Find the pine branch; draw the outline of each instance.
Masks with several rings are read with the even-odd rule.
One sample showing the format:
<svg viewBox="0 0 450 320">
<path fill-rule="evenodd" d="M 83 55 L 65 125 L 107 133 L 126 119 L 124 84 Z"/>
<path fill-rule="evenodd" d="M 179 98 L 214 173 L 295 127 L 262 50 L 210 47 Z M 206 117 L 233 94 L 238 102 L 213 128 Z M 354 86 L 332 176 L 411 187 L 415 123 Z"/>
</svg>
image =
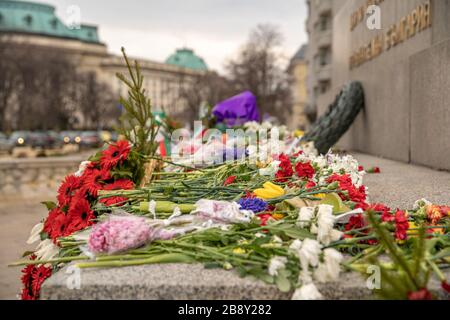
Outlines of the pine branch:
<svg viewBox="0 0 450 320">
<path fill-rule="evenodd" d="M 134 60 L 134 64 L 130 63 L 123 47 L 122 52 L 128 71 L 128 77 L 122 74 L 117 73 L 116 76 L 126 85 L 128 94 L 127 98 L 121 97 L 119 100 L 125 111 L 120 119 L 120 126 L 118 131 L 133 145 L 135 154 L 138 155 L 139 161 L 137 170 L 139 171 L 136 178 L 136 183 L 138 185 L 143 176 L 143 164 L 147 161 L 145 157 L 154 157 L 156 153 L 158 145 L 155 141 L 157 135 L 160 127 L 152 113 L 152 107 L 150 99 L 147 96 L 145 88 L 143 88 L 144 78 L 141 72 L 138 62 Z"/>
</svg>

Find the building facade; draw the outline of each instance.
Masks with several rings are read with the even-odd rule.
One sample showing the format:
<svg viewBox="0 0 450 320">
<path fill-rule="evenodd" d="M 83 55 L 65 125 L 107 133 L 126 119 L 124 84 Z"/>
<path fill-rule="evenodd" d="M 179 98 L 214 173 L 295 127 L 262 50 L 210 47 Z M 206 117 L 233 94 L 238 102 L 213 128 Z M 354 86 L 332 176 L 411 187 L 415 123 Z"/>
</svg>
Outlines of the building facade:
<svg viewBox="0 0 450 320">
<path fill-rule="evenodd" d="M 329 95 L 323 104 L 317 98 L 319 115 L 325 112 L 327 106 L 343 86 L 350 81 L 361 81 L 365 94 L 365 108 L 360 114 L 349 131 L 339 142 L 339 146 L 396 160 L 429 166 L 434 168 L 450 170 L 450 144 L 448 138 L 450 134 L 450 90 L 448 90 L 450 83 L 450 0 L 353 0 L 309 1 L 311 10 L 308 22 L 312 49 L 317 46 L 318 38 L 311 34 L 313 21 L 318 21 L 316 9 L 333 2 L 332 10 L 331 55 L 329 62 L 330 68 L 328 76 L 331 80 L 328 91 Z M 320 72 L 314 70 L 312 80 L 320 76 Z M 372 5 L 377 5 L 374 11 Z"/>
<path fill-rule="evenodd" d="M 306 59 L 308 62 L 309 73 L 307 78 L 308 102 L 308 107 L 318 112 L 328 105 L 332 97 L 332 75 L 333 37 L 333 17 L 345 0 L 307 0 L 308 10 L 308 17 L 306 23 L 306 28 L 308 35 L 308 49 L 306 52 Z"/>
<path fill-rule="evenodd" d="M 292 58 L 289 65 L 288 71 L 292 78 L 291 91 L 293 100 L 292 115 L 290 118 L 290 123 L 288 124 L 291 129 L 300 129 L 304 130 L 308 128 L 309 122 L 306 112 L 308 100 L 307 84 L 308 68 L 308 64 L 306 57 L 307 45 L 302 45 L 301 47 Z"/>
<path fill-rule="evenodd" d="M 122 56 L 115 55 L 108 52 L 107 46 L 100 41 L 97 30 L 97 26 L 82 24 L 75 28 L 71 28 L 64 24 L 55 14 L 55 8 L 49 5 L 24 1 L 0 0 L 0 40 L 17 44 L 29 44 L 59 50 L 70 58 L 81 72 L 95 73 L 97 79 L 106 84 L 117 94 L 125 95 L 127 91 L 122 82 L 116 77 L 116 73 L 128 73 Z M 180 48 L 164 62 L 160 62 L 142 59 L 137 59 L 145 79 L 144 86 L 148 95 L 152 102 L 155 109 L 175 114 L 180 113 L 185 106 L 185 102 L 179 97 L 179 91 L 181 87 L 188 87 L 191 81 L 208 71 L 206 63 L 191 50 L 187 48 Z"/>
</svg>

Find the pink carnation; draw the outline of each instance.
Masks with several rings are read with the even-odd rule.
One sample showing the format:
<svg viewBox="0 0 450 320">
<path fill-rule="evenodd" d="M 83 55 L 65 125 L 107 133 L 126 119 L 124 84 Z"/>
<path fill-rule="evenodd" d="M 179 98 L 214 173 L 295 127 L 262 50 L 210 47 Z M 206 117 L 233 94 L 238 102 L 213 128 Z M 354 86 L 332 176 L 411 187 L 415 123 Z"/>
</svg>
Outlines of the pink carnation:
<svg viewBox="0 0 450 320">
<path fill-rule="evenodd" d="M 143 245 L 152 238 L 152 228 L 147 224 L 143 218 L 131 217 L 124 217 L 122 218 L 115 218 L 100 224 L 95 225 L 92 232 L 89 237 L 88 244 L 90 251 L 97 253 L 115 253 L 139 247 Z"/>
</svg>

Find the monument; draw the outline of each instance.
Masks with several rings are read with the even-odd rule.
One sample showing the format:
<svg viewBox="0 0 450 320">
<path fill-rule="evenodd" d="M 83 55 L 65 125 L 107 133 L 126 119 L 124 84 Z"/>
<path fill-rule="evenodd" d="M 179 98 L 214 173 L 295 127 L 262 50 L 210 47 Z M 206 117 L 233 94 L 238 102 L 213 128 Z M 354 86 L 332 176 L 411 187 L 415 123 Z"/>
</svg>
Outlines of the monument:
<svg viewBox="0 0 450 320">
<path fill-rule="evenodd" d="M 427 166 L 439 169 L 450 170 L 450 143 L 448 143 L 450 116 L 449 100 L 450 70 L 450 1 L 446 0 L 376 0 L 341 0 L 339 8 L 333 7 L 331 75 L 332 94 L 337 94 L 342 87 L 350 81 L 361 81 L 365 95 L 365 109 L 360 113 L 351 129 L 337 144 L 342 147 L 388 158 Z M 325 113 L 332 99 L 326 102 L 318 105 L 319 116 Z"/>
</svg>

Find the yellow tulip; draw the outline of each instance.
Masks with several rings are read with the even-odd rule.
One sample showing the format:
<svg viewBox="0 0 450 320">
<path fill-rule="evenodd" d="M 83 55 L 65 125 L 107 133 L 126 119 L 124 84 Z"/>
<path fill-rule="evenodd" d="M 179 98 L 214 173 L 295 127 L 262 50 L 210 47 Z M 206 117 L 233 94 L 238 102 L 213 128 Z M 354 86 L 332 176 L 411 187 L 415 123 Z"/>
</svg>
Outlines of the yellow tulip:
<svg viewBox="0 0 450 320">
<path fill-rule="evenodd" d="M 282 188 L 270 182 L 267 182 L 263 184 L 263 188 L 261 188 L 254 190 L 254 194 L 259 198 L 266 200 L 277 198 L 282 196 L 286 193 L 285 192 Z"/>
</svg>

